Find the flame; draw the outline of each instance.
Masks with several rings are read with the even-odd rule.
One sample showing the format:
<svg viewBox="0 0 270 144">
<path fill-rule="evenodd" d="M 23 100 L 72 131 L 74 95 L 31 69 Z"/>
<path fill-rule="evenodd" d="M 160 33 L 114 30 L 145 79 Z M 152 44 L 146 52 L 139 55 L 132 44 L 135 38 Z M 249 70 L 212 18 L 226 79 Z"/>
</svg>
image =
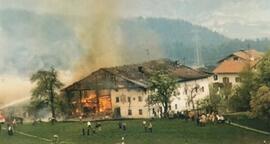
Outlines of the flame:
<svg viewBox="0 0 270 144">
<path fill-rule="evenodd" d="M 110 113 L 112 112 L 112 108 L 111 99 L 110 93 L 102 91 L 98 92 L 91 90 L 93 91 L 87 90 L 89 91 L 84 91 L 84 95 L 80 103 L 79 101 L 76 102 L 72 102 L 76 104 L 76 106 L 75 113 L 79 114 L 79 115 L 83 113 L 83 114 L 104 113 Z M 80 107 L 82 107 L 82 110 L 80 110 Z M 81 104 L 82 106 L 79 105 Z"/>
</svg>

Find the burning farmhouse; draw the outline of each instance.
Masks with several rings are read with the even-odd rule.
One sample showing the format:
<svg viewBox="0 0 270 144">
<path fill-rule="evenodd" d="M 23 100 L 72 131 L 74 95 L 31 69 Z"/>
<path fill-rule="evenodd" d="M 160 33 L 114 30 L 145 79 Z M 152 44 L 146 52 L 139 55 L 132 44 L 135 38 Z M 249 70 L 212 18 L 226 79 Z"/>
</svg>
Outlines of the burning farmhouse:
<svg viewBox="0 0 270 144">
<path fill-rule="evenodd" d="M 106 116 L 120 118 L 148 118 L 154 116 L 154 114 L 158 114 L 162 109 L 158 106 L 147 106 L 147 99 L 149 92 L 147 84 L 147 80 L 151 74 L 162 69 L 177 78 L 178 82 L 175 96 L 171 100 L 171 104 L 169 108 L 172 112 L 177 112 L 189 109 L 191 108 L 190 101 L 190 97 L 194 96 L 196 100 L 202 99 L 209 94 L 209 74 L 195 70 L 191 68 L 170 60 L 168 59 L 160 59 L 138 64 L 127 65 L 108 68 L 102 68 L 94 72 L 82 79 L 63 89 L 64 95 L 72 108 L 70 115 L 74 116 L 83 115 L 100 117 Z"/>
</svg>

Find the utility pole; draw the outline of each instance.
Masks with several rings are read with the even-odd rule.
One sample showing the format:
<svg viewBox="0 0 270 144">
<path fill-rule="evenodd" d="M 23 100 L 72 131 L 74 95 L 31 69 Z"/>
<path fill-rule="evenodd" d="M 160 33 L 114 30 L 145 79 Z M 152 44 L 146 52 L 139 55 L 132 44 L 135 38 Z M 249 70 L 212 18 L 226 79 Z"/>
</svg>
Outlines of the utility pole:
<svg viewBox="0 0 270 144">
<path fill-rule="evenodd" d="M 149 97 L 149 93 L 147 91 L 146 89 L 147 99 L 148 103 L 147 101 L 148 105 L 148 110 L 149 118 L 151 114 L 150 111 Z M 150 59 L 150 52 L 148 48 L 146 48 L 146 51 L 147 61 L 151 60 Z"/>
<path fill-rule="evenodd" d="M 202 61 L 201 48 L 199 44 L 200 38 L 198 34 L 199 30 L 195 30 L 197 29 L 193 30 L 192 31 L 193 35 L 194 33 L 193 39 L 192 39 L 195 44 L 194 55 L 194 67 L 201 67 L 203 65 Z"/>
</svg>

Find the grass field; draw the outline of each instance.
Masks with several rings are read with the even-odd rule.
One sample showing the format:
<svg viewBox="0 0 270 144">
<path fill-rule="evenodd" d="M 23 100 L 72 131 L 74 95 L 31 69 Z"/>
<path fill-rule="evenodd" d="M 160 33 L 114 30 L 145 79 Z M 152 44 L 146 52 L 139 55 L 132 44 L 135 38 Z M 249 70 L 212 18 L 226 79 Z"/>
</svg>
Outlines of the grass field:
<svg viewBox="0 0 270 144">
<path fill-rule="evenodd" d="M 126 144 L 262 144 L 264 140 L 270 141 L 269 136 L 259 134 L 234 127 L 224 124 L 210 124 L 205 127 L 198 127 L 192 122 L 187 122 L 179 120 L 157 120 L 153 121 L 153 133 L 145 133 L 142 127 L 142 120 L 130 120 L 126 121 L 127 125 L 127 132 L 118 129 L 118 121 L 108 121 L 102 122 L 102 131 L 94 135 L 86 136 L 82 136 L 81 132 L 81 128 L 86 125 L 85 123 L 81 124 L 80 122 L 66 123 L 58 123 L 53 126 L 51 124 L 45 123 L 39 124 L 35 126 L 28 124 L 22 125 L 17 127 L 16 130 L 41 137 L 51 139 L 54 134 L 59 135 L 60 141 L 64 141 L 70 144 L 115 144 L 121 142 L 121 137 L 125 136 L 126 140 L 125 141 Z M 13 136 L 8 136 L 6 132 L 2 130 L 0 137 L 0 144 L 46 144 L 51 143 L 37 139 L 17 134 Z"/>
<path fill-rule="evenodd" d="M 257 129 L 270 132 L 270 123 L 269 121 L 256 118 L 251 118 L 247 115 L 250 113 L 238 113 L 234 114 L 225 116 L 230 119 L 233 122 L 243 125 Z"/>
</svg>

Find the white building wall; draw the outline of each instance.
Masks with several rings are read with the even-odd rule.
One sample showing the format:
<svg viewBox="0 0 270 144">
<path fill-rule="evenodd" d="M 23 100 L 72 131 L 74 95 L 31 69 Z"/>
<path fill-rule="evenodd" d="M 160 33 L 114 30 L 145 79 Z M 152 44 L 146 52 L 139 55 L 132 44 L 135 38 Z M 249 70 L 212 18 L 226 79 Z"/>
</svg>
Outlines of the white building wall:
<svg viewBox="0 0 270 144">
<path fill-rule="evenodd" d="M 121 117 L 126 118 L 149 118 L 153 116 L 153 108 L 154 108 L 157 114 L 158 117 L 160 115 L 158 106 L 148 107 L 147 102 L 148 93 L 142 90 L 138 89 L 137 90 L 133 89 L 128 90 L 126 89 L 120 89 L 118 90 L 112 90 L 111 93 L 112 109 L 114 110 L 116 108 L 120 107 L 121 113 Z M 209 95 L 209 79 L 211 78 L 204 78 L 202 79 L 194 80 L 182 82 L 178 83 L 176 91 L 176 95 L 171 98 L 171 102 L 170 107 L 171 107 L 171 111 L 178 112 L 186 110 L 191 110 L 192 106 L 187 104 L 188 97 L 189 97 L 191 93 L 191 89 L 195 87 L 195 86 L 199 86 L 199 87 L 196 93 L 196 97 L 194 99 L 195 105 L 197 101 L 203 99 L 207 96 Z M 133 112 L 132 113 L 131 115 L 127 114 L 129 109 Z M 128 101 L 129 96 L 131 100 L 130 104 Z M 143 101 L 139 101 L 139 97 L 141 97 Z M 142 110 L 142 114 L 139 114 L 139 110 Z M 117 97 L 119 98 L 119 102 L 116 101 Z"/>
<path fill-rule="evenodd" d="M 176 95 L 171 98 L 171 111 L 178 112 L 192 109 L 192 105 L 190 104 L 188 104 L 188 100 L 191 95 L 191 92 L 194 87 L 198 86 L 197 92 L 194 90 L 193 94 L 195 94 L 194 102 L 196 105 L 196 102 L 205 98 L 209 95 L 209 78 L 202 78 L 204 79 L 193 80 L 179 83 L 178 86 L 177 90 Z"/>
<path fill-rule="evenodd" d="M 223 83 L 223 78 L 229 78 L 229 83 L 233 84 L 231 85 L 234 86 L 238 85 L 240 84 L 239 80 L 238 83 L 236 79 L 241 77 L 238 75 L 240 74 L 215 74 L 217 75 L 213 75 L 211 78 L 211 83 Z"/>
<path fill-rule="evenodd" d="M 131 90 L 125 89 L 120 89 L 118 90 L 112 90 L 111 93 L 112 108 L 114 111 L 114 109 L 119 107 L 121 111 L 121 117 L 126 118 L 149 118 L 149 112 L 147 104 L 147 95 L 145 91 L 138 89 L 129 89 Z M 129 116 L 128 112 L 130 109 L 132 114 L 130 115 Z M 129 96 L 131 101 L 129 102 L 128 100 Z M 140 115 L 139 110 L 143 111 L 142 112 Z M 139 97 L 141 97 L 141 101 L 139 101 Z M 118 97 L 119 101 L 117 103 L 117 99 Z"/>
</svg>

